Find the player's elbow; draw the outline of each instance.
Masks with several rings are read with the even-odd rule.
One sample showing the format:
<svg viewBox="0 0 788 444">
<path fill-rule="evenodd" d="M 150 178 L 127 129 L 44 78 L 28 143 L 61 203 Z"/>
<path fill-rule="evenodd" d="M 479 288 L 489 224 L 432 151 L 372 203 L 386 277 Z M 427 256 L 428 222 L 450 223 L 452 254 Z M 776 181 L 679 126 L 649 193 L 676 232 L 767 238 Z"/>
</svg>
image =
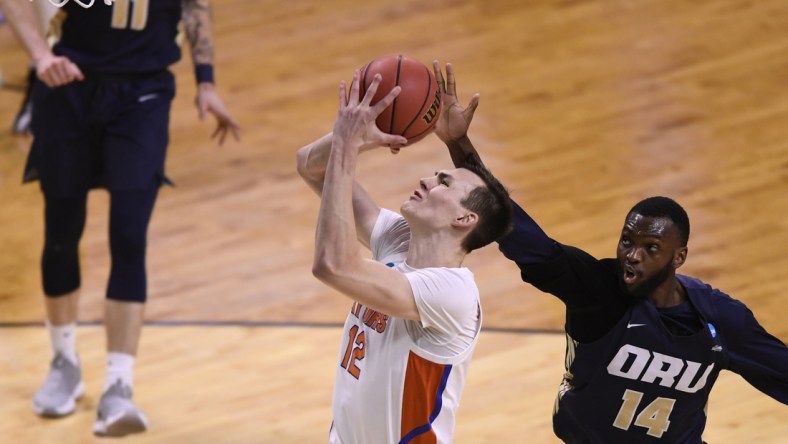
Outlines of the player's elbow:
<svg viewBox="0 0 788 444">
<path fill-rule="evenodd" d="M 318 252 L 315 257 L 312 267 L 312 275 L 321 281 L 328 282 L 335 278 L 339 273 L 339 268 L 337 262 L 325 254 L 321 254 Z"/>
<path fill-rule="evenodd" d="M 347 261 L 332 255 L 317 253 L 312 268 L 312 273 L 314 277 L 327 284 L 331 284 L 340 280 L 347 275 L 352 266 Z"/>
<path fill-rule="evenodd" d="M 311 175 L 310 175 L 307 167 L 307 163 L 309 151 L 309 147 L 303 147 L 297 151 L 296 160 L 297 165 L 296 166 L 298 172 L 300 176 L 306 180 L 311 180 Z"/>
</svg>

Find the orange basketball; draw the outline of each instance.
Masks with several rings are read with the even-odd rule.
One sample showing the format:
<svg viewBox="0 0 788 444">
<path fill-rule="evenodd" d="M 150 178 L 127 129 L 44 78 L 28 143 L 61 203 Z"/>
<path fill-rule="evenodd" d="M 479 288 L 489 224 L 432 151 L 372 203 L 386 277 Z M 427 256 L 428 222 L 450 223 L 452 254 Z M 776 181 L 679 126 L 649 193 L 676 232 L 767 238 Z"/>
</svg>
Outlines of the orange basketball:
<svg viewBox="0 0 788 444">
<path fill-rule="evenodd" d="M 417 60 L 399 54 L 397 55 L 387 55 L 374 59 L 361 69 L 361 84 L 360 93 L 362 97 L 377 73 L 381 74 L 382 80 L 371 103 L 375 104 L 391 91 L 396 86 L 401 86 L 401 91 L 392 104 L 382 112 L 376 121 L 378 128 L 385 133 L 400 135 L 408 139 L 409 144 L 420 140 L 433 130 L 441 111 L 441 103 L 439 89 L 432 70 Z"/>
</svg>

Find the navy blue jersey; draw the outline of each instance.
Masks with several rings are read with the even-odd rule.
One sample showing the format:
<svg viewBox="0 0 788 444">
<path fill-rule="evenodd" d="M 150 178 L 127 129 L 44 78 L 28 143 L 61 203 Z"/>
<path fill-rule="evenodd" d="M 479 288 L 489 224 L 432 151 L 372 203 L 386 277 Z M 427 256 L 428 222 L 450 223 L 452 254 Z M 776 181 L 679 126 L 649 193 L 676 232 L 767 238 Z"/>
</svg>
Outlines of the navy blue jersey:
<svg viewBox="0 0 788 444">
<path fill-rule="evenodd" d="M 688 295 L 687 301 L 679 306 L 661 309 L 644 300 L 636 300 L 624 292 L 618 284 L 620 272 L 614 259 L 598 260 L 581 250 L 552 241 L 519 206 L 515 205 L 515 229 L 498 243 L 501 251 L 519 266 L 523 280 L 560 298 L 567 307 L 567 341 L 566 372 L 557 397 L 553 420 L 555 434 L 568 443 L 700 443 L 706 420 L 705 409 L 710 391 L 721 370 L 728 369 L 739 374 L 755 387 L 778 401 L 788 404 L 788 349 L 783 342 L 767 333 L 744 304 L 694 278 L 676 276 Z"/>
<path fill-rule="evenodd" d="M 181 52 L 176 40 L 181 14 L 181 0 L 115 0 L 111 7 L 98 0 L 91 8 L 83 8 L 73 1 L 64 5 L 53 20 L 53 26 L 62 28 L 54 33 L 62 36 L 52 49 L 55 54 L 66 56 L 84 70 L 100 73 L 146 73 L 164 70 L 180 58 Z"/>
</svg>

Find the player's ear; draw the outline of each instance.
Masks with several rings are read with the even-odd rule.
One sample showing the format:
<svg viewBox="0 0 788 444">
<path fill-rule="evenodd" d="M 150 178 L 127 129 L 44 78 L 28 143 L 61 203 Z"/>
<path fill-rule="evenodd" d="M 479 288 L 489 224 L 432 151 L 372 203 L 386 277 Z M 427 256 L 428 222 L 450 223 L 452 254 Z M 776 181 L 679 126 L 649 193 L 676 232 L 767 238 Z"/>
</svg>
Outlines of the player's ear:
<svg viewBox="0 0 788 444">
<path fill-rule="evenodd" d="M 679 248 L 676 252 L 674 256 L 673 263 L 673 268 L 676 269 L 680 268 L 686 260 L 688 251 L 688 248 L 685 246 Z"/>
<path fill-rule="evenodd" d="M 462 228 L 466 229 L 471 228 L 478 222 L 478 215 L 474 212 L 468 212 L 458 217 L 452 222 L 452 226 L 458 228 Z"/>
</svg>

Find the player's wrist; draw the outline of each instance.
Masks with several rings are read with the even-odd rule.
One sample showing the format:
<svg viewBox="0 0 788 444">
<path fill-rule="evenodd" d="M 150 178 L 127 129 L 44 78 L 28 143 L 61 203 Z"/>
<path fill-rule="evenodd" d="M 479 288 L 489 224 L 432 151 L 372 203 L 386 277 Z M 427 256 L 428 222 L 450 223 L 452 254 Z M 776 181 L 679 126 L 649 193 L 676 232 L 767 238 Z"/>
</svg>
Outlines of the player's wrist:
<svg viewBox="0 0 788 444">
<path fill-rule="evenodd" d="M 31 59 L 33 64 L 37 66 L 42 63 L 47 63 L 56 57 L 51 51 L 47 49 L 43 49 L 39 51 L 34 51 L 31 55 Z"/>
<path fill-rule="evenodd" d="M 206 83 L 215 84 L 214 75 L 214 69 L 212 64 L 201 63 L 195 65 L 195 76 L 197 84 L 201 84 Z"/>
<path fill-rule="evenodd" d="M 446 138 L 441 140 L 451 149 L 456 149 L 460 150 L 464 152 L 468 151 L 467 148 L 470 144 L 470 139 L 465 132 L 462 136 L 446 136 Z"/>
</svg>

